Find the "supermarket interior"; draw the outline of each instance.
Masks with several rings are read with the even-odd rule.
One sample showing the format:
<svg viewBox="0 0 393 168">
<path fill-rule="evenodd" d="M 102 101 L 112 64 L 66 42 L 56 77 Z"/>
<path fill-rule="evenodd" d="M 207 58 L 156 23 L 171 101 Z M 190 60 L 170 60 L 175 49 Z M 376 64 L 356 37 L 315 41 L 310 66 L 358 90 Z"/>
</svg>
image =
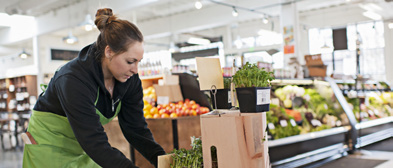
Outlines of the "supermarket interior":
<svg viewBox="0 0 393 168">
<path fill-rule="evenodd" d="M 62 66 L 78 58 L 84 47 L 96 42 L 101 33 L 95 24 L 97 9 L 111 8 L 115 16 L 135 24 L 143 35 L 143 58 L 137 62 L 137 75 L 127 78 L 140 77 L 143 106 L 138 106 L 155 140 L 170 157 L 158 157 L 158 168 L 180 167 L 247 168 L 283 167 L 388 168 L 393 167 L 393 126 L 393 65 L 393 31 L 393 0 L 183 0 L 0 0 L 0 168 L 30 167 L 22 164 L 26 142 L 25 137 L 35 105 Z M 153 168 L 153 164 L 130 143 L 120 120 L 115 115 L 113 120 L 102 126 L 110 145 L 118 150 L 135 165 L 142 168 Z M 119 81 L 114 77 L 115 93 Z M 84 97 L 83 93 L 77 93 L 73 98 Z M 115 102 L 112 98 L 112 112 Z"/>
</svg>

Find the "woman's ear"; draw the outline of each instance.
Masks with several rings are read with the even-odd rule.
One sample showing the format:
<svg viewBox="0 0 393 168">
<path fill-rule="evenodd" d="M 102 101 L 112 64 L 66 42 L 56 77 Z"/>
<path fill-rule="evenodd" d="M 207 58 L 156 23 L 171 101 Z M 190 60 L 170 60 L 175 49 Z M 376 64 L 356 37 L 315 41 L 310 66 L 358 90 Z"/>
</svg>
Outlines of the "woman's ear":
<svg viewBox="0 0 393 168">
<path fill-rule="evenodd" d="M 109 46 L 107 45 L 105 48 L 105 58 L 110 59 L 112 58 L 113 54 L 113 53 Z"/>
</svg>

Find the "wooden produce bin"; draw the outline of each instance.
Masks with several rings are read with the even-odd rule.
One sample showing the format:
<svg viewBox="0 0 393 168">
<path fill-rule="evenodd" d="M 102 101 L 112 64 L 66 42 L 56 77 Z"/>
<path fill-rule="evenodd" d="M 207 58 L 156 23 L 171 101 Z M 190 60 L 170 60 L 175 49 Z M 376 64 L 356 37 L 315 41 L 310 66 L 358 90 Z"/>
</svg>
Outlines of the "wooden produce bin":
<svg viewBox="0 0 393 168">
<path fill-rule="evenodd" d="M 146 120 L 148 127 L 151 131 L 156 142 L 162 146 L 166 153 L 172 152 L 174 148 L 181 149 L 179 148 L 191 149 L 191 136 L 201 137 L 200 116 L 191 116 L 189 117 L 168 118 L 158 119 L 148 119 Z M 154 168 L 154 166 L 148 161 L 137 151 L 133 149 L 130 150 L 130 146 L 128 142 L 124 137 L 122 133 L 119 125 L 118 120 L 115 120 L 104 126 L 105 130 L 108 134 L 109 142 L 112 146 L 118 149 L 122 152 L 129 158 L 133 160 L 136 166 L 146 168 Z"/>
<path fill-rule="evenodd" d="M 205 168 L 213 168 L 212 161 L 217 160 L 217 167 L 234 168 L 244 167 L 251 168 L 261 168 L 270 167 L 266 134 L 266 113 L 251 113 L 230 112 L 217 115 L 201 115 L 202 144 L 204 165 Z M 215 146 L 217 154 L 212 154 L 211 150 Z M 211 157 L 216 155 L 216 159 Z"/>
</svg>

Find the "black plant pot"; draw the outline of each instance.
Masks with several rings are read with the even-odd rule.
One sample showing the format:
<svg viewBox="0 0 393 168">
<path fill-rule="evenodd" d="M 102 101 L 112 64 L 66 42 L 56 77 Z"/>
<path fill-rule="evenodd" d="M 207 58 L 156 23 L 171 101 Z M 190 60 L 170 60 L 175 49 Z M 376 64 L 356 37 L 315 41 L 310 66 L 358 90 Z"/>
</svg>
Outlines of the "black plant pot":
<svg viewBox="0 0 393 168">
<path fill-rule="evenodd" d="M 229 102 L 230 93 L 228 92 L 231 90 L 227 89 L 217 89 L 216 98 L 217 105 L 217 109 L 230 109 L 232 107 L 231 102 Z M 211 102 L 214 110 L 215 109 L 216 109 L 214 100 L 215 102 L 214 94 L 210 91 L 211 98 Z"/>
<path fill-rule="evenodd" d="M 270 108 L 270 92 L 271 88 L 269 87 L 251 87 L 247 88 L 236 88 L 236 92 L 238 101 L 239 102 L 240 112 L 249 113 L 267 112 Z"/>
</svg>

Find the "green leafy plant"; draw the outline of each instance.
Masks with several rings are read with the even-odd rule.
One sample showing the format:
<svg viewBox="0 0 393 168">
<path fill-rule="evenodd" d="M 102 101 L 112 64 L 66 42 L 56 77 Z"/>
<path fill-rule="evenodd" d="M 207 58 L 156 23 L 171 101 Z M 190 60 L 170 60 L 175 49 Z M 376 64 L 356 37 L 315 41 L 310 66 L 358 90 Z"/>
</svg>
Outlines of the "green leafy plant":
<svg viewBox="0 0 393 168">
<path fill-rule="evenodd" d="M 261 68 L 258 68 L 256 64 L 251 64 L 248 62 L 238 70 L 233 77 L 233 81 L 235 84 L 237 88 L 250 87 L 269 87 L 271 81 L 275 79 L 274 78 L 273 72 L 269 72 L 264 70 L 264 68 L 260 69 Z"/>
<path fill-rule="evenodd" d="M 169 166 L 172 168 L 195 168 L 202 167 L 203 165 L 202 143 L 202 142 L 200 138 L 198 138 L 192 137 L 192 144 L 191 142 L 192 149 L 188 150 L 187 150 L 183 148 L 178 150 L 174 149 L 171 153 L 173 153 L 172 157 L 173 159 L 173 163 Z"/>
<path fill-rule="evenodd" d="M 224 78 L 223 81 L 224 85 L 224 89 L 230 89 L 231 79 L 229 78 Z"/>
</svg>

